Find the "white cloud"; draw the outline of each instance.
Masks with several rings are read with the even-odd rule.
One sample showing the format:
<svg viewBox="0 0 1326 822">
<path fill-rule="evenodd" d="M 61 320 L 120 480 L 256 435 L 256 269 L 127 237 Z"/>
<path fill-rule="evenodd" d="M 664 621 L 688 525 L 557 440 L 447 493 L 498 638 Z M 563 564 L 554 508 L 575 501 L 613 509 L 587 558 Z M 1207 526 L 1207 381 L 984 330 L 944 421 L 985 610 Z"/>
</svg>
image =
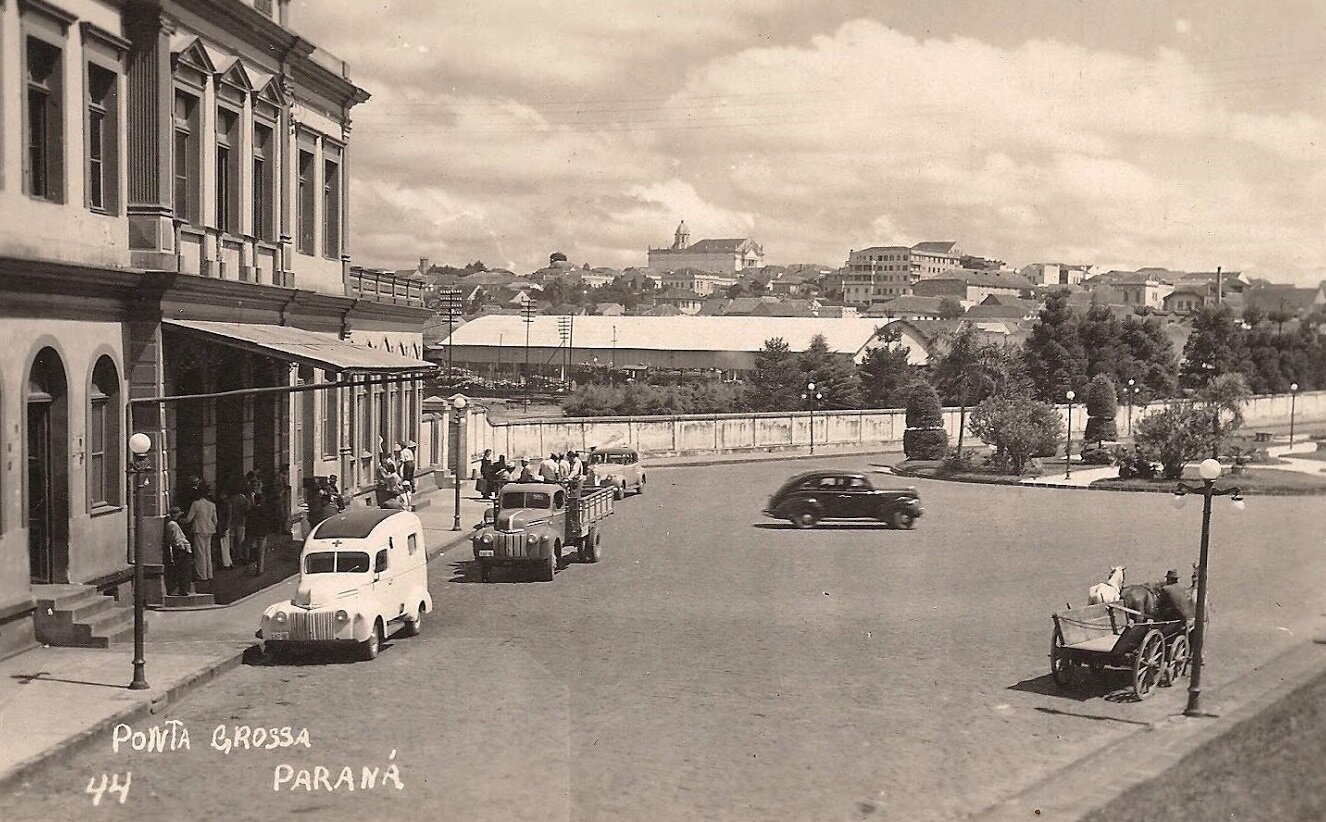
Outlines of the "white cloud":
<svg viewBox="0 0 1326 822">
<path fill-rule="evenodd" d="M 494 14 L 460 11 L 443 44 L 415 34 L 407 55 L 373 50 L 374 37 L 363 37 L 359 79 L 376 97 L 355 114 L 354 148 L 356 256 L 365 263 L 407 262 L 421 255 L 537 267 L 553 249 L 590 264 L 643 265 L 646 248 L 669 240 L 678 219 L 686 219 L 695 237 L 751 234 L 763 243 L 771 261 L 841 262 L 851 246 L 950 238 L 972 252 L 1018 262 L 1057 257 L 1205 268 L 1226 261 L 1288 279 L 1314 254 L 1321 215 L 1302 211 L 1305 190 L 1326 191 L 1321 159 L 1326 130 L 1320 118 L 1301 111 L 1270 114 L 1234 109 L 1200 68 L 1170 49 L 1142 57 L 1040 39 L 1004 49 L 970 38 L 914 39 L 873 21 L 855 20 L 799 44 L 727 48 L 736 11 L 721 3 L 681 25 L 659 25 L 658 11 L 625 10 L 619 18 L 536 4 L 529 19 L 512 14 L 509 29 L 492 26 Z M 677 48 L 674 72 L 631 84 L 666 48 Z M 392 8 L 425 14 L 423 0 L 397 0 Z M 370 8 L 332 3 L 368 24 Z"/>
</svg>

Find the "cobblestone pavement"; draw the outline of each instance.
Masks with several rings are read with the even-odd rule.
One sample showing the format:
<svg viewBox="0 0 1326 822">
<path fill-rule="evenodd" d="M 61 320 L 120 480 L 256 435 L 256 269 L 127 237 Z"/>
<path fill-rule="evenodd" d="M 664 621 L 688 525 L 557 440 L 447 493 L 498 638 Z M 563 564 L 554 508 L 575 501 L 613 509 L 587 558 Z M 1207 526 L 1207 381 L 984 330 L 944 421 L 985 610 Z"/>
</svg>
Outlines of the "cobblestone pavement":
<svg viewBox="0 0 1326 822">
<path fill-rule="evenodd" d="M 503 577 L 491 585 L 474 582 L 462 551 L 445 555 L 430 568 L 437 607 L 420 638 L 394 641 L 376 662 L 242 666 L 154 718 L 183 721 L 193 735 L 189 751 L 112 753 L 111 739 L 43 770 L 0 800 L 0 819 L 256 818 L 309 814 L 321 819 L 545 819 L 668 820 L 945 819 L 975 812 L 1183 708 L 1184 692 L 1165 688 L 1143 703 L 1130 702 L 1121 676 L 1070 694 L 1057 693 L 1047 674 L 1051 611 L 1085 602 L 1086 590 L 1115 564 L 1128 565 L 1129 580 L 1154 579 L 1195 559 L 1201 512 L 1174 512 L 1163 495 L 1080 493 L 880 478 L 919 486 L 927 512 L 913 532 L 855 524 L 796 531 L 759 514 L 768 494 L 789 474 L 820 465 L 866 466 L 868 457 L 838 457 L 821 460 L 653 470 L 645 495 L 623 501 L 604 532 L 605 558 L 599 565 L 571 564 L 550 584 Z M 1211 693 L 1308 637 L 1326 579 L 1319 524 L 1326 505 L 1320 497 L 1251 499 L 1243 515 L 1218 506 L 1213 527 L 1211 628 L 1205 684 Z M 224 753 L 210 747 L 214 727 L 308 727 L 310 746 Z M 88 780 L 128 770 L 134 777 L 125 803 L 107 794 L 94 811 Z M 359 787 L 364 766 L 380 769 L 376 788 L 328 791 L 347 765 Z M 399 767 L 403 790 L 380 784 L 388 765 Z"/>
</svg>

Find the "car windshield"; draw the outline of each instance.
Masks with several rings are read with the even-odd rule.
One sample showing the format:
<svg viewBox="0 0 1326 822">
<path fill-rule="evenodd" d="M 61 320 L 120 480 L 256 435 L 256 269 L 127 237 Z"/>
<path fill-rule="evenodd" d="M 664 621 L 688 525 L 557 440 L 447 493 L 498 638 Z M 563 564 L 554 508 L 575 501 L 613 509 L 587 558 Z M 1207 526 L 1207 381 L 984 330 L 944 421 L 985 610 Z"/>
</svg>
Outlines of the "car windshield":
<svg viewBox="0 0 1326 822">
<path fill-rule="evenodd" d="M 517 509 L 549 509 L 551 504 L 550 494 L 541 492 L 511 492 L 502 494 L 500 505 L 502 509 L 512 508 Z"/>
<path fill-rule="evenodd" d="M 304 574 L 341 573 L 363 573 L 368 571 L 370 566 L 369 556 L 366 552 L 350 551 L 343 551 L 337 552 L 327 551 L 307 554 L 304 561 Z"/>
<path fill-rule="evenodd" d="M 634 463 L 638 460 L 632 454 L 612 453 L 596 453 L 591 455 L 591 464 L 629 465 Z"/>
</svg>

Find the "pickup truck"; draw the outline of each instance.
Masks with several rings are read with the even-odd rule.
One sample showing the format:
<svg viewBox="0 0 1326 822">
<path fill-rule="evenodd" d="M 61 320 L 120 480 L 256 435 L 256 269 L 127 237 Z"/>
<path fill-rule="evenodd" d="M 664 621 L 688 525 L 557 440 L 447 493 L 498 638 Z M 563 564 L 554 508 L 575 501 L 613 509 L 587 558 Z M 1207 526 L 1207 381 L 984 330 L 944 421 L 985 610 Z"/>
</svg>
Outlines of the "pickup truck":
<svg viewBox="0 0 1326 822">
<path fill-rule="evenodd" d="M 557 483 L 528 482 L 503 485 L 495 508 L 485 512 L 485 521 L 471 539 L 481 581 L 488 582 L 492 568 L 498 566 L 535 566 L 542 581 L 552 581 L 565 547 L 574 546 L 581 562 L 596 563 L 601 557 L 600 523 L 613 513 L 614 488 L 566 487 Z"/>
</svg>

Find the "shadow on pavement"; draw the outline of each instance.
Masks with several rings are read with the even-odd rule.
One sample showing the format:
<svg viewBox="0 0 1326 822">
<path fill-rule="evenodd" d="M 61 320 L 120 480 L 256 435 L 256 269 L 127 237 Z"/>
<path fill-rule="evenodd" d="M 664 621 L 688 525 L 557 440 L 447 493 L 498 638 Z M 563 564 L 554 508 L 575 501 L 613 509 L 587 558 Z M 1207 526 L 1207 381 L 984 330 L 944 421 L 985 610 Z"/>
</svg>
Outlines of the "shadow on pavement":
<svg viewBox="0 0 1326 822">
<path fill-rule="evenodd" d="M 1062 688 L 1055 683 L 1052 676 L 1047 673 L 1034 678 L 1023 680 L 1009 687 L 1009 690 L 1031 693 L 1079 702 L 1084 702 L 1094 699 L 1105 699 L 1109 701 L 1122 701 L 1110 698 L 1119 692 L 1119 685 L 1115 677 L 1119 672 L 1104 670 L 1095 675 L 1083 668 L 1077 674 L 1073 682 L 1066 688 Z"/>
<path fill-rule="evenodd" d="M 761 522 L 753 523 L 753 527 L 762 529 L 775 530 L 804 530 L 808 531 L 821 530 L 859 530 L 863 531 L 886 530 L 897 530 L 887 523 L 870 521 L 860 522 L 821 522 L 809 529 L 799 529 L 787 522 Z"/>
<path fill-rule="evenodd" d="M 1039 706 L 1035 709 L 1040 712 L 1057 716 L 1063 716 L 1105 722 L 1111 722 L 1149 727 L 1151 723 L 1147 721 L 1129 719 L 1118 717 L 1059 710 L 1051 707 Z"/>
<path fill-rule="evenodd" d="M 489 583 L 536 583 L 541 582 L 536 576 L 536 568 L 532 565 L 528 568 L 517 566 L 494 566 L 489 569 Z M 459 560 L 452 563 L 452 577 L 447 581 L 462 584 L 476 583 L 481 584 L 479 564 L 472 560 Z M 578 559 L 576 554 L 574 552 L 564 555 L 558 566 L 557 575 L 563 573 L 572 566 L 586 564 Z"/>
<path fill-rule="evenodd" d="M 275 656 L 264 653 L 261 647 L 255 644 L 244 651 L 241 664 L 256 667 L 294 667 L 351 664 L 362 661 L 356 658 L 355 648 L 349 645 L 343 649 L 285 649 Z M 389 640 L 382 643 L 380 653 L 388 653 L 396 642 Z"/>
</svg>

